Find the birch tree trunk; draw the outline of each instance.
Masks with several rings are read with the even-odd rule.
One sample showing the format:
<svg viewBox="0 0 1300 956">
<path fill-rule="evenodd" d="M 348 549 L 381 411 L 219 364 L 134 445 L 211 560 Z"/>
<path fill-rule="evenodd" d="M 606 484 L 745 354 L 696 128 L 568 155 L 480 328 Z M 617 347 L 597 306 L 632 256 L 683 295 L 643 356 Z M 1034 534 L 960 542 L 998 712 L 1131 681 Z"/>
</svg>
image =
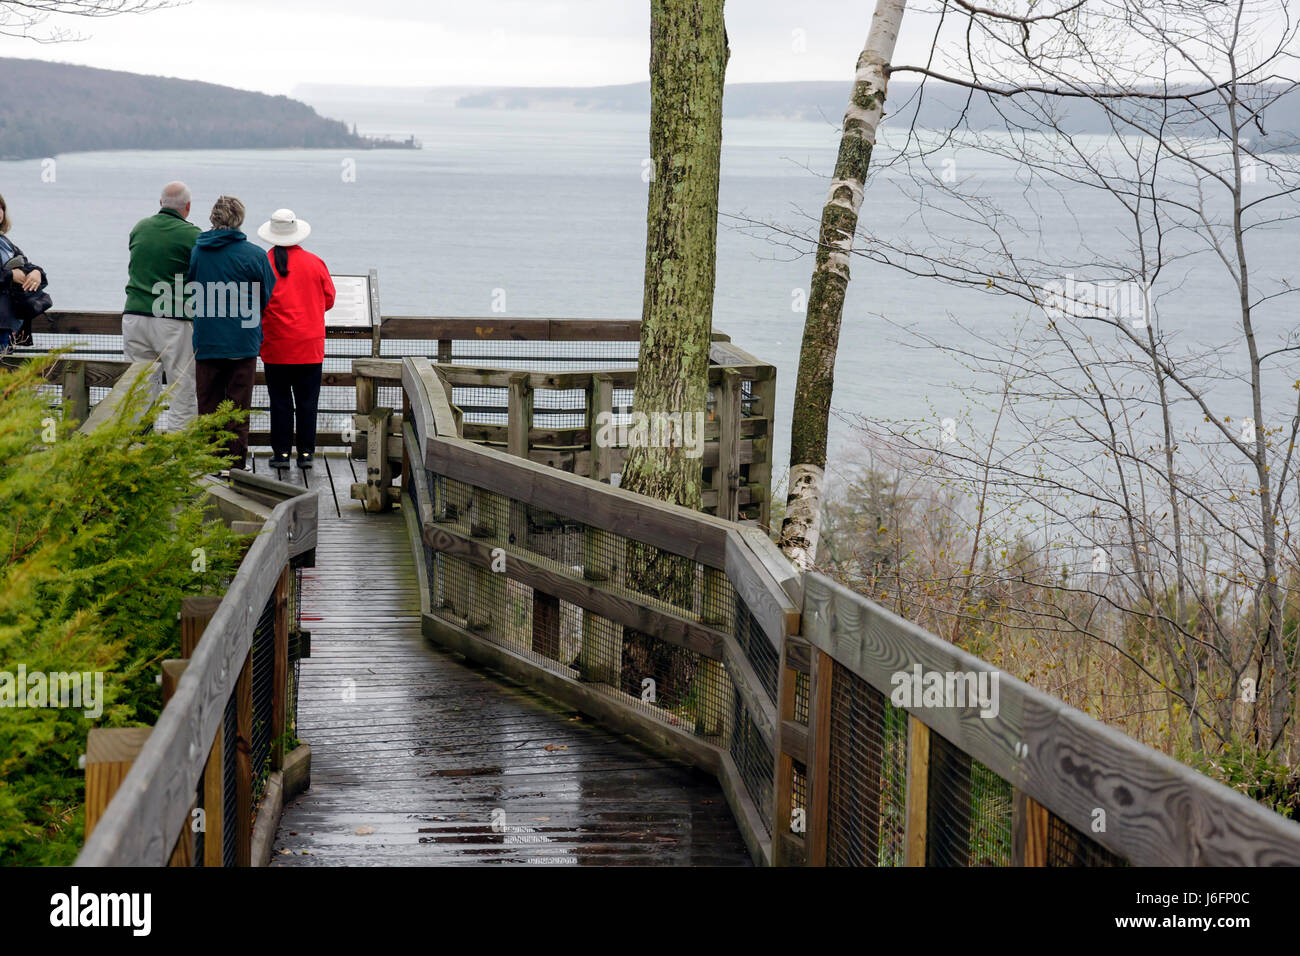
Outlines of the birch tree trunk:
<svg viewBox="0 0 1300 956">
<path fill-rule="evenodd" d="M 716 249 L 723 85 L 728 52 L 723 15 L 724 0 L 651 0 L 650 143 L 654 174 L 649 186 L 643 310 L 634 412 L 651 416 L 650 445 L 633 442 L 620 481 L 622 488 L 698 510 L 702 503 L 702 458 L 687 455 L 679 423 L 688 415 L 700 422 L 706 409 Z M 671 707 L 692 676 L 687 654 L 634 632 L 626 633 L 623 650 L 623 688 L 639 695 L 644 678 L 655 678 L 663 704 Z M 689 609 L 694 583 L 694 563 L 662 552 L 628 543 L 627 585 Z M 652 424 L 657 416 L 677 416 L 678 426 L 663 434 Z"/>
<path fill-rule="evenodd" d="M 853 90 L 843 123 L 843 133 L 829 194 L 823 211 L 802 342 L 791 432 L 791 448 L 786 511 L 779 542 L 782 550 L 795 565 L 805 570 L 813 568 L 817 555 L 830 407 L 844 300 L 850 276 L 849 262 L 867 173 L 886 96 L 888 63 L 891 59 L 907 0 L 878 0 L 866 44 L 859 57 Z"/>
</svg>

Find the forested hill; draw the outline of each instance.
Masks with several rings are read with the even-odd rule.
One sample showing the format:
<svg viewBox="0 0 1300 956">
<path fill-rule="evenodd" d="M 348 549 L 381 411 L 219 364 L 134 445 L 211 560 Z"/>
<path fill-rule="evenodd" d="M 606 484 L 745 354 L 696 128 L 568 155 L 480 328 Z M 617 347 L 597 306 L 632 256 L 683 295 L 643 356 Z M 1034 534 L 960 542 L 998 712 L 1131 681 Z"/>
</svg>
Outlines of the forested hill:
<svg viewBox="0 0 1300 956">
<path fill-rule="evenodd" d="M 5 91 L 5 105 L 0 111 L 0 159 L 42 158 L 65 152 L 111 149 L 253 148 L 262 147 L 350 147 L 364 145 L 342 122 L 321 117 L 310 106 L 284 96 L 271 96 L 208 83 L 120 72 L 35 60 L 0 58 L 0 88 Z"/>
</svg>

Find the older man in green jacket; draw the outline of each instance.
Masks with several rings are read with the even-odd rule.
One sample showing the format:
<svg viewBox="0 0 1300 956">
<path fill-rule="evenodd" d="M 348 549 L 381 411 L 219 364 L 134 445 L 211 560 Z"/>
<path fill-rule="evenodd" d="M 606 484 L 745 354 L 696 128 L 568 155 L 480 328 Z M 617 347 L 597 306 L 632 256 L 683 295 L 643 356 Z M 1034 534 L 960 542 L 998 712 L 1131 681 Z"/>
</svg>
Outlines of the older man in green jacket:
<svg viewBox="0 0 1300 956">
<path fill-rule="evenodd" d="M 169 391 L 169 409 L 160 423 L 160 430 L 177 430 L 196 415 L 195 362 L 192 341 L 192 324 L 184 312 L 182 291 L 193 248 L 201 229 L 187 220 L 191 206 L 191 190 L 182 182 L 171 182 L 162 189 L 159 212 L 138 222 L 130 233 L 127 295 L 122 322 L 124 355 L 128 361 L 152 361 L 160 358 Z"/>
</svg>

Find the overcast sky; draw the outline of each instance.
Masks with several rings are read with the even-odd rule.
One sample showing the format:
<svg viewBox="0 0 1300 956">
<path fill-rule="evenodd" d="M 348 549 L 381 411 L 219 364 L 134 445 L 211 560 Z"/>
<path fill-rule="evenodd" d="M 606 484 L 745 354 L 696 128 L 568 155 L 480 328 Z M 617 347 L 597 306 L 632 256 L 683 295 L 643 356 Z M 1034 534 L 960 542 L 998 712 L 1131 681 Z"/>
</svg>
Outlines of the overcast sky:
<svg viewBox="0 0 1300 956">
<path fill-rule="evenodd" d="M 272 93 L 289 93 L 300 83 L 406 86 L 453 85 L 601 85 L 645 80 L 648 68 L 649 0 L 345 0 L 191 0 L 183 5 L 142 15 L 93 20 L 66 18 L 55 21 L 84 35 L 80 42 L 45 45 L 8 37 L 0 38 L 0 56 L 37 58 L 208 81 Z M 771 80 L 848 80 L 865 39 L 874 3 L 870 0 L 729 0 L 725 7 L 731 51 L 727 80 L 732 83 Z M 924 55 L 910 46 L 924 41 L 924 24 L 917 22 L 900 37 L 902 58 Z"/>
</svg>

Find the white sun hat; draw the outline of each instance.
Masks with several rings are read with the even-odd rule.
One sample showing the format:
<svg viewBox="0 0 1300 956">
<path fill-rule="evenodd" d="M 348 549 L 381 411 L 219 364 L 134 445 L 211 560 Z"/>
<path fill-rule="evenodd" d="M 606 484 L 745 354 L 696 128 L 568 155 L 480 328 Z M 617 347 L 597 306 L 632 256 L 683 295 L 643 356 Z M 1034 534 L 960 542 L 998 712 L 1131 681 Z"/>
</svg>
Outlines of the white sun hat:
<svg viewBox="0 0 1300 956">
<path fill-rule="evenodd" d="M 310 234 L 311 228 L 307 221 L 297 219 L 292 210 L 283 208 L 275 211 L 269 220 L 258 227 L 257 234 L 263 240 L 277 246 L 291 246 L 299 244 Z"/>
</svg>

